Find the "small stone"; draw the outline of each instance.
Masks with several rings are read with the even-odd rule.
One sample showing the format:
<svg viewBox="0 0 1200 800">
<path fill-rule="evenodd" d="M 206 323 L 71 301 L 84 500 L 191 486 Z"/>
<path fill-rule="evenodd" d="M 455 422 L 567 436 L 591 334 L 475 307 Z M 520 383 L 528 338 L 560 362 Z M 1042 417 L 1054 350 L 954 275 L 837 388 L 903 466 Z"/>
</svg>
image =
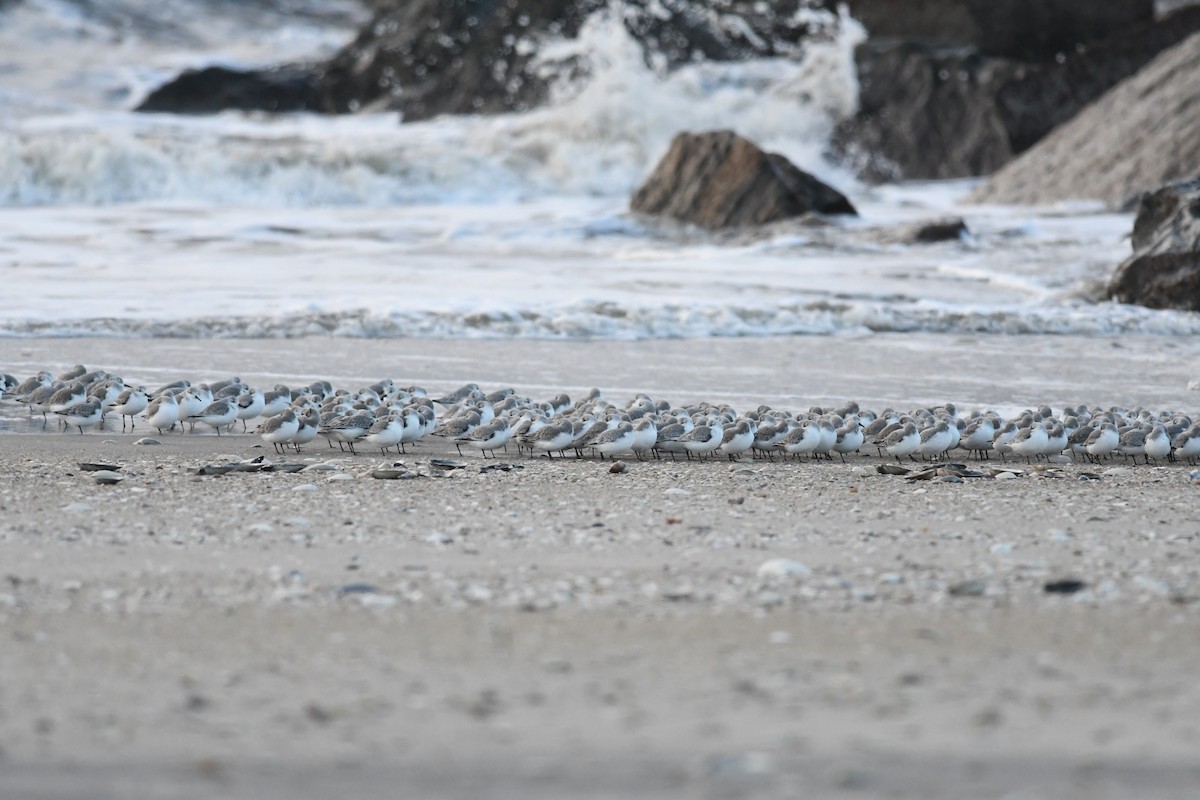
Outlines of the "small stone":
<svg viewBox="0 0 1200 800">
<path fill-rule="evenodd" d="M 998 473 L 994 476 L 994 480 L 1010 480 L 1014 479 L 1018 477 L 1014 472 L 1003 471 Z"/>
<path fill-rule="evenodd" d="M 109 470 L 100 470 L 92 473 L 92 477 L 97 484 L 104 485 L 115 485 L 119 483 L 124 479 L 122 475 L 115 471 Z"/>
<path fill-rule="evenodd" d="M 292 491 L 298 491 L 296 492 L 307 491 L 316 491 L 317 489 L 316 485 L 309 483 L 301 484 L 293 487 Z"/>
<path fill-rule="evenodd" d="M 380 591 L 379 587 L 368 583 L 350 583 L 342 586 L 338 591 L 338 596 L 343 597 L 348 595 L 361 594 L 374 594 Z"/>
<path fill-rule="evenodd" d="M 973 579 L 954 584 L 948 588 L 948 592 L 951 596 L 960 597 L 979 597 L 984 595 L 986 591 L 987 585 L 985 581 L 977 579 Z"/>
<path fill-rule="evenodd" d="M 769 560 L 761 564 L 757 570 L 757 575 L 761 578 L 792 578 L 810 575 L 811 571 L 806 565 L 794 560 L 778 558 Z"/>
<path fill-rule="evenodd" d="M 684 584 L 663 589 L 661 593 L 662 598 L 669 601 L 676 602 L 687 601 L 693 599 L 695 593 L 692 586 Z"/>
<path fill-rule="evenodd" d="M 618 460 L 611 465 L 608 470 L 610 474 L 620 474 L 625 473 L 628 469 L 627 465 L 623 460 Z"/>
<path fill-rule="evenodd" d="M 1101 473 L 1102 477 L 1121 477 L 1131 475 L 1132 473 L 1131 469 L 1126 467 L 1112 467 Z"/>
<path fill-rule="evenodd" d="M 672 487 L 665 490 L 663 493 L 669 496 L 686 496 L 692 494 L 687 490 L 677 487 Z"/>
<path fill-rule="evenodd" d="M 1067 594 L 1073 594 L 1087 587 L 1087 584 L 1083 581 L 1075 579 L 1063 579 L 1045 583 L 1043 588 L 1046 593 Z"/>
<path fill-rule="evenodd" d="M 144 437 L 133 442 L 134 445 L 139 446 L 157 446 L 162 444 L 162 442 L 156 439 L 149 437 Z"/>
<path fill-rule="evenodd" d="M 351 481 L 355 479 L 352 475 L 345 473 L 336 473 L 329 476 L 326 480 L 328 482 Z"/>
</svg>

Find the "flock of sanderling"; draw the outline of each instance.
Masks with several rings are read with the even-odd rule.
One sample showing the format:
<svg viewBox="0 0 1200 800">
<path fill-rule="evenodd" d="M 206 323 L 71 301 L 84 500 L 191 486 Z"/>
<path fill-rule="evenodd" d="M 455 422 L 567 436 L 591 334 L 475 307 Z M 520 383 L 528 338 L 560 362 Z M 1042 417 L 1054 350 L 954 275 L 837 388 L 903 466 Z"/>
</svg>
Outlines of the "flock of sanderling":
<svg viewBox="0 0 1200 800">
<path fill-rule="evenodd" d="M 24 404 L 30 414 L 55 415 L 64 430 L 101 426 L 107 416 L 121 416 L 122 430 L 134 429 L 138 418 L 159 433 L 204 424 L 217 432 L 261 418 L 255 432 L 280 452 L 312 442 L 319 435 L 353 452 L 356 443 L 400 451 L 430 435 L 479 450 L 484 457 L 510 444 L 528 454 L 617 456 L 756 457 L 830 458 L 869 451 L 898 459 L 946 459 L 955 449 L 980 458 L 1013 456 L 1028 460 L 1078 458 L 1095 461 L 1116 456 L 1157 462 L 1182 460 L 1194 465 L 1200 457 L 1200 425 L 1182 413 L 1114 408 L 1033 408 L 1007 420 L 988 410 L 963 415 L 951 404 L 900 412 L 889 408 L 875 413 L 851 401 L 836 409 L 816 407 L 797 413 L 763 406 L 741 414 L 728 405 L 703 403 L 679 408 L 641 393 L 621 406 L 606 399 L 595 389 L 574 402 L 565 392 L 546 402 L 520 396 L 511 388 L 485 393 L 474 383 L 435 399 L 418 386 L 400 387 L 391 378 L 350 392 L 320 380 L 299 389 L 280 385 L 265 391 L 235 378 L 206 384 L 180 380 L 151 391 L 142 386 L 127 386 L 120 376 L 77 366 L 56 378 L 45 370 L 23 381 L 0 373 L 0 400 Z"/>
</svg>

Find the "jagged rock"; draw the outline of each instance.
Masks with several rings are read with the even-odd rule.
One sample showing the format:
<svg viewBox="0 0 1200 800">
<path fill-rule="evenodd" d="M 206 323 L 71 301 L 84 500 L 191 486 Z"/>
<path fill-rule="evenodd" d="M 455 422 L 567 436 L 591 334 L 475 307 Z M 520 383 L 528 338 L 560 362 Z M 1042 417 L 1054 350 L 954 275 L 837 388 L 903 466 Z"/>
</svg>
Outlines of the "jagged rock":
<svg viewBox="0 0 1200 800">
<path fill-rule="evenodd" d="M 1154 0 L 847 0 L 851 15 L 861 22 L 873 38 L 897 38 L 933 44 L 968 45 L 986 55 L 1033 61 L 1053 60 L 1057 54 L 1076 52 L 1080 47 L 1149 22 L 1154 18 Z"/>
<path fill-rule="evenodd" d="M 997 173 L 970 197 L 974 202 L 1043 204 L 1078 199 L 1097 199 L 1115 207 L 1124 206 L 1149 188 L 1200 176 L 1200 80 L 1200 33 L 1196 33 L 1162 54 L 1130 78 L 1121 83 Z M 1194 14 L 1200 20 L 1200 9 L 1189 9 L 1179 14 Z"/>
<path fill-rule="evenodd" d="M 575 38 L 587 17 L 609 5 L 608 0 L 513 0 L 485 3 L 468 0 L 413 0 L 386 4 L 352 42 L 320 69 L 319 84 L 324 109 L 336 113 L 366 108 L 399 110 L 408 122 L 442 114 L 518 112 L 544 102 L 558 77 L 578 75 L 580 60 L 568 57 L 556 64 L 538 60 L 544 41 Z M 613 8 L 631 35 L 645 47 L 647 60 L 672 68 L 696 59 L 731 60 L 796 53 L 800 42 L 819 27 L 814 18 L 796 14 L 802 8 L 833 6 L 831 0 L 790 0 L 768 4 L 742 0 L 629 0 Z M 837 18 L 830 13 L 823 18 L 832 25 Z"/>
<path fill-rule="evenodd" d="M 840 126 L 835 138 L 835 151 L 850 158 L 868 180 L 955 178 L 992 173 L 1044 138 L 1053 128 L 1072 119 L 1081 109 L 1193 31 L 1200 30 L 1200 8 L 1188 8 L 1162 20 L 1135 27 L 1083 49 L 1064 54 L 1061 60 L 1036 63 L 989 57 L 977 49 L 884 40 L 869 41 L 855 50 L 860 86 L 860 111 Z"/>
<path fill-rule="evenodd" d="M 910 230 L 906 238 L 910 243 L 924 244 L 948 241 L 956 241 L 970 233 L 963 218 L 948 218 L 919 224 Z"/>
<path fill-rule="evenodd" d="M 1200 311 L 1200 179 L 1166 186 L 1144 194 L 1140 199 L 1132 238 L 1135 254 L 1118 267 L 1109 288 L 1109 296 L 1119 302 L 1132 303 L 1150 307 Z"/>
<path fill-rule="evenodd" d="M 185 71 L 173 80 L 153 91 L 135 110 L 146 112 L 195 113 L 213 113 L 227 109 L 281 112 L 318 110 L 320 103 L 316 79 L 310 66 L 290 65 L 273 69 L 242 71 L 219 67 Z"/>
<path fill-rule="evenodd" d="M 1014 155 L 1005 128 L 993 98 L 1002 85 L 1012 78 L 1014 67 L 1006 61 L 987 59 L 975 52 L 960 47 L 948 48 L 900 41 L 870 41 L 856 49 L 860 94 L 860 111 L 837 130 L 835 149 L 858 163 L 859 173 L 870 180 L 944 179 L 991 173 Z"/>
<path fill-rule="evenodd" d="M 637 213 L 663 215 L 711 229 L 765 224 L 814 212 L 833 214 L 856 214 L 855 209 L 842 194 L 796 167 L 783 156 L 765 152 L 749 141 L 731 131 L 716 131 L 696 134 L 680 133 L 674 138 L 668 151 L 649 178 L 633 195 L 630 209 Z"/>
</svg>

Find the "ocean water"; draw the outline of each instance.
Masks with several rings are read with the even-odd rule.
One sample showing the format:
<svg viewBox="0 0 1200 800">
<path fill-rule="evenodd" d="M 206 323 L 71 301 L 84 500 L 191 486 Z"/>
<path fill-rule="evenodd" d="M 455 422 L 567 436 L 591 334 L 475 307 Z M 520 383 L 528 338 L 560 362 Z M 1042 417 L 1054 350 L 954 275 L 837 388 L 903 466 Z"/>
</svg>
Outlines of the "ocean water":
<svg viewBox="0 0 1200 800">
<path fill-rule="evenodd" d="M 541 43 L 547 60 L 569 51 L 588 60 L 591 78 L 558 87 L 548 107 L 516 115 L 445 118 L 405 125 L 395 113 L 336 117 L 227 113 L 203 118 L 131 112 L 150 89 L 184 67 L 222 64 L 245 67 L 324 57 L 350 38 L 368 14 L 354 2 L 189 0 L 165 4 L 142 0 L 25 0 L 0 11 L 0 229 L 0 336 L 290 338 L 299 336 L 587 339 L 652 339 L 900 332 L 1174 336 L 1200 333 L 1200 315 L 1155 311 L 1096 301 L 1097 289 L 1128 252 L 1131 217 L 1084 203 L 1038 209 L 966 206 L 971 181 L 868 187 L 826 156 L 831 130 L 857 103 L 852 51 L 864 31 L 847 18 L 835 40 L 811 44 L 794 57 L 729 64 L 696 63 L 668 74 L 650 65 L 612 13 L 595 14 L 575 41 Z M 627 201 L 679 131 L 732 128 L 842 189 L 860 209 L 860 218 L 782 224 L 752 233 L 711 233 L 630 216 Z M 965 218 L 971 234 L 956 242 L 907 245 L 899 231 L 908 224 L 951 215 Z"/>
</svg>

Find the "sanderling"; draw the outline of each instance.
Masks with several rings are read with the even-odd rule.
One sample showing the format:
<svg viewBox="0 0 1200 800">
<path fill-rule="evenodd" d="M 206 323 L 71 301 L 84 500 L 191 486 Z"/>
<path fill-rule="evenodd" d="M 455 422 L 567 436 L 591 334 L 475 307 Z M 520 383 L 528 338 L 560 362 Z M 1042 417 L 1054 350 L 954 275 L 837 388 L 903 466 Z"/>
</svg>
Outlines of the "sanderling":
<svg viewBox="0 0 1200 800">
<path fill-rule="evenodd" d="M 776 448 L 780 449 L 798 458 L 802 455 L 813 455 L 821 445 L 821 432 L 816 421 L 807 419 L 800 422 L 796 427 L 792 429 L 776 444 Z"/>
<path fill-rule="evenodd" d="M 1175 458 L 1185 460 L 1192 466 L 1200 455 L 1200 423 L 1196 423 L 1183 432 L 1176 436 L 1172 443 Z"/>
<path fill-rule="evenodd" d="M 363 411 L 358 413 L 341 416 L 322 425 L 319 432 L 331 440 L 339 442 L 339 449 L 344 444 L 349 446 L 351 453 L 355 454 L 354 445 L 355 441 L 365 435 L 375 422 L 374 415 L 369 412 Z"/>
<path fill-rule="evenodd" d="M 164 393 L 150 402 L 143 416 L 149 426 L 157 429 L 161 435 L 164 429 L 171 429 L 180 418 L 180 409 L 179 404 L 175 396 L 169 393 Z"/>
<path fill-rule="evenodd" d="M 474 383 L 468 383 L 451 393 L 443 397 L 434 399 L 434 402 L 446 406 L 451 406 L 460 402 L 473 393 L 479 392 L 479 386 Z"/>
<path fill-rule="evenodd" d="M 738 456 L 747 451 L 753 446 L 755 435 L 755 428 L 751 420 L 742 418 L 732 427 L 725 429 L 720 449 L 731 461 L 737 460 Z"/>
<path fill-rule="evenodd" d="M 1049 441 L 1048 433 L 1043 423 L 1035 422 L 1028 427 L 1020 430 L 1013 438 L 1008 445 L 1012 452 L 1018 456 L 1026 459 L 1037 458 L 1045 455 Z"/>
<path fill-rule="evenodd" d="M 894 431 L 878 442 L 883 449 L 901 462 L 901 456 L 906 456 L 915 461 L 912 455 L 920 444 L 921 436 L 914 422 L 907 422 L 901 429 Z"/>
<path fill-rule="evenodd" d="M 512 432 L 505 418 L 501 417 L 495 419 L 490 423 L 477 427 L 464 436 L 456 439 L 456 443 L 469 445 L 480 450 L 483 456 L 487 458 L 487 453 L 505 446 L 511 438 Z"/>
<path fill-rule="evenodd" d="M 300 446 L 314 441 L 318 434 L 319 426 L 319 415 L 315 409 L 310 409 L 302 414 L 298 414 L 298 427 L 296 432 L 290 439 L 288 443 L 292 444 L 296 452 L 300 451 Z"/>
<path fill-rule="evenodd" d="M 1109 422 L 1104 422 L 1091 433 L 1084 443 L 1084 450 L 1092 461 L 1108 456 L 1118 448 L 1120 443 L 1120 436 L 1115 426 Z"/>
<path fill-rule="evenodd" d="M 125 417 L 129 418 L 131 430 L 133 426 L 133 418 L 147 409 L 150 401 L 149 395 L 143 385 L 133 388 L 128 388 L 119 394 L 110 410 L 121 416 L 123 432 L 126 428 Z"/>
<path fill-rule="evenodd" d="M 243 431 L 247 430 L 247 421 L 254 419 L 264 412 L 265 406 L 265 397 L 263 392 L 256 388 L 249 388 L 244 390 L 236 397 L 236 415 L 243 423 Z"/>
<path fill-rule="evenodd" d="M 1127 457 L 1132 456 L 1135 463 L 1138 455 L 1145 456 L 1145 440 L 1147 431 L 1140 427 L 1133 427 L 1121 434 L 1118 447 L 1118 451 Z"/>
<path fill-rule="evenodd" d="M 536 431 L 524 437 L 523 442 L 532 451 L 544 452 L 550 458 L 555 451 L 561 453 L 571 444 L 575 437 L 574 429 L 570 421 L 564 418 L 551 421 Z"/>
<path fill-rule="evenodd" d="M 272 443 L 277 453 L 282 453 L 287 443 L 291 442 L 299 430 L 301 424 L 295 413 L 290 407 L 278 414 L 267 419 L 256 429 L 263 440 Z"/>
<path fill-rule="evenodd" d="M 386 454 L 388 448 L 396 445 L 398 449 L 404 434 L 404 424 L 400 416 L 394 413 L 376 419 L 374 423 L 363 437 L 363 439 L 380 448 L 382 453 Z"/>
<path fill-rule="evenodd" d="M 970 422 L 962 433 L 959 443 L 959 447 L 965 450 L 970 454 L 977 454 L 982 458 L 984 454 L 992 449 L 995 432 L 994 422 L 990 417 L 984 416 Z"/>
<path fill-rule="evenodd" d="M 1162 424 L 1155 424 L 1149 434 L 1144 439 L 1144 454 L 1147 460 L 1154 459 L 1157 463 L 1159 459 L 1170 457 L 1172 450 L 1171 439 Z"/>
<path fill-rule="evenodd" d="M 622 421 L 614 428 L 603 431 L 597 435 L 590 441 L 589 446 L 599 454 L 602 460 L 605 456 L 613 456 L 619 453 L 631 451 L 635 438 L 632 423 Z"/>
<path fill-rule="evenodd" d="M 211 426 L 219 437 L 221 427 L 231 425 L 237 418 L 237 406 L 235 400 L 228 398 L 217 400 L 207 406 L 198 413 L 188 416 L 189 421 L 194 420 Z"/>
<path fill-rule="evenodd" d="M 264 401 L 264 405 L 260 415 L 266 417 L 272 417 L 277 415 L 290 406 L 292 399 L 292 395 L 287 386 L 279 384 L 272 390 L 263 393 Z"/>
<path fill-rule="evenodd" d="M 865 436 L 858 418 L 852 416 L 847 423 L 836 430 L 837 438 L 831 450 L 838 453 L 844 463 L 846 454 L 856 453 L 865 441 Z"/>
<path fill-rule="evenodd" d="M 102 420 L 103 410 L 100 401 L 93 399 L 73 405 L 55 412 L 63 421 L 66 427 L 76 426 L 82 436 L 84 426 L 89 427 L 99 424 Z"/>
</svg>

